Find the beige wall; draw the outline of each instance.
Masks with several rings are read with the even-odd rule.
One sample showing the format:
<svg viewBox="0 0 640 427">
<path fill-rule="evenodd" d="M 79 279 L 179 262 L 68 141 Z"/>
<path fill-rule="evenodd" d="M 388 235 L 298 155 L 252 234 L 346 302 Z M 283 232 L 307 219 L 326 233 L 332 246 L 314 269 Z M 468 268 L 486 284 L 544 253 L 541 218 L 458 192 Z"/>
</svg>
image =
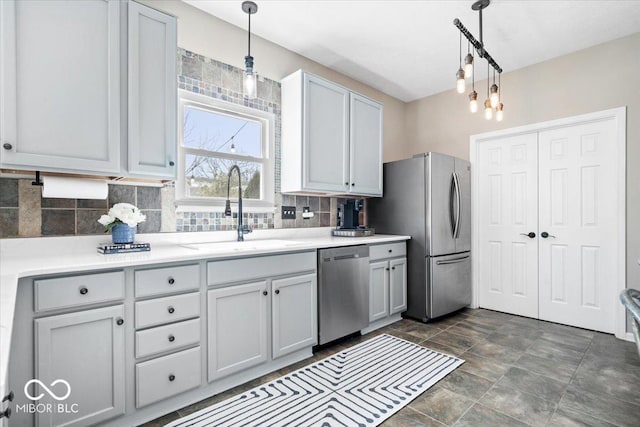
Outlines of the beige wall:
<svg viewBox="0 0 640 427">
<path fill-rule="evenodd" d="M 410 154 L 428 151 L 436 151 L 465 158 L 469 158 L 469 139 L 471 135 L 624 106 L 627 108 L 627 286 L 640 289 L 640 266 L 636 263 L 640 255 L 640 32 L 636 34 L 518 70 L 503 74 L 502 79 L 505 120 L 500 123 L 484 120 L 481 110 L 473 116 L 468 110 L 468 98 L 452 90 L 421 99 L 407 104 L 405 118 L 405 134 Z M 486 97 L 486 80 L 475 85 L 482 103 Z M 454 70 L 452 70 L 452 89 L 454 86 Z"/>
<path fill-rule="evenodd" d="M 383 153 L 385 161 L 397 160 L 408 156 L 404 142 L 404 115 L 405 103 L 282 47 L 252 34 L 251 41 L 251 52 L 255 59 L 255 68 L 258 74 L 277 81 L 301 68 L 319 75 L 378 101 L 384 103 L 384 144 Z M 196 8 L 175 0 L 142 0 L 148 5 L 178 17 L 178 46 L 194 52 L 243 69 L 247 46 L 247 31 L 207 14 Z"/>
</svg>

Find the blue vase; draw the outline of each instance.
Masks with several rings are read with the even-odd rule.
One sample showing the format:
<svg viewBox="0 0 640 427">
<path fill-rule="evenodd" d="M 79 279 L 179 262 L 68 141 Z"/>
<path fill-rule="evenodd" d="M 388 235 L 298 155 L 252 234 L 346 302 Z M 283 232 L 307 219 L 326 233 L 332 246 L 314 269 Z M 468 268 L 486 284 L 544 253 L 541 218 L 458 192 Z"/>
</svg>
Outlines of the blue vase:
<svg viewBox="0 0 640 427">
<path fill-rule="evenodd" d="M 112 239 L 114 244 L 133 243 L 135 239 L 136 227 L 131 227 L 123 223 L 116 224 L 111 230 L 112 232 Z"/>
</svg>

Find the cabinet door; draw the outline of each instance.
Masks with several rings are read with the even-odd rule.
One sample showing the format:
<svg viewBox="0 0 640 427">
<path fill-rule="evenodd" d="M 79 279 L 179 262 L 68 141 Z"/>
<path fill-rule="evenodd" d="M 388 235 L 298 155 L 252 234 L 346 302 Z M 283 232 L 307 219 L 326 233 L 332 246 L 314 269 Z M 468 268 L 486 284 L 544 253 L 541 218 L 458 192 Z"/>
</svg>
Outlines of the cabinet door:
<svg viewBox="0 0 640 427">
<path fill-rule="evenodd" d="M 83 1 L 20 1 L 8 0 L 0 2 L 1 41 L 0 46 L 2 74 L 0 104 L 1 167 L 11 168 L 113 173 L 120 171 L 120 34 L 119 19 L 120 1 L 91 0 Z"/>
<path fill-rule="evenodd" d="M 315 345 L 317 341 L 318 332 L 317 325 L 317 282 L 315 274 L 309 274 L 284 279 L 272 280 L 272 334 L 273 346 L 272 350 L 274 359 L 298 350 Z"/>
<path fill-rule="evenodd" d="M 369 99 L 354 93 L 350 93 L 350 186 L 349 191 L 353 194 L 382 196 L 382 131 L 383 109 L 381 105 Z"/>
<path fill-rule="evenodd" d="M 400 313 L 406 310 L 407 306 L 407 277 L 406 258 L 399 259 L 396 259 L 389 261 L 390 271 L 389 290 L 390 298 L 390 314 Z"/>
<path fill-rule="evenodd" d="M 176 175 L 176 122 L 177 118 L 176 59 L 177 52 L 176 29 L 176 18 L 164 14 L 146 6 L 130 1 L 128 13 L 128 171 L 132 174 L 174 179 Z"/>
<path fill-rule="evenodd" d="M 369 267 L 369 276 L 370 286 L 369 297 L 370 301 L 369 306 L 369 320 L 372 322 L 387 317 L 389 313 L 389 284 L 388 261 L 381 261 L 379 262 L 371 263 Z"/>
<path fill-rule="evenodd" d="M 348 160 L 348 117 L 349 93 L 346 89 L 320 78 L 305 73 L 304 80 L 304 108 L 303 119 L 304 123 L 303 150 L 303 189 L 333 192 L 346 192 L 349 185 Z"/>
<path fill-rule="evenodd" d="M 50 391 L 36 385 L 32 391 L 34 396 L 44 395 L 37 403 L 57 405 L 64 404 L 70 409 L 69 413 L 62 411 L 45 412 L 37 414 L 38 426 L 81 426 L 92 425 L 125 413 L 125 407 L 125 333 L 123 325 L 117 325 L 123 317 L 124 305 L 116 306 L 36 319 L 35 324 L 36 358 L 36 378 L 44 384 Z M 68 397 L 60 401 L 67 393 Z"/>
<path fill-rule="evenodd" d="M 267 314 L 268 294 L 266 281 L 258 282 L 215 289 L 208 292 L 208 379 L 211 381 L 265 362 L 267 358 Z"/>
</svg>

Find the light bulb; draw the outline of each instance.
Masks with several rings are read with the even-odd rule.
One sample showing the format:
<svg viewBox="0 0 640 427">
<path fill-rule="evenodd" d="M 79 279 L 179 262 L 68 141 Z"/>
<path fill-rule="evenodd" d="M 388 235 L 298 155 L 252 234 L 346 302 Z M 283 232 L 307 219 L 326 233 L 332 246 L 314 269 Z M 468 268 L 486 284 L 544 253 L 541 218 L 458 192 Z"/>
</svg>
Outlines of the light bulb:
<svg viewBox="0 0 640 427">
<path fill-rule="evenodd" d="M 253 56 L 245 56 L 245 68 L 243 80 L 243 87 L 244 97 L 249 99 L 253 99 L 257 97 L 257 85 L 256 76 L 253 70 Z"/>
<path fill-rule="evenodd" d="M 503 103 L 499 103 L 497 107 L 496 114 L 496 119 L 499 123 L 500 122 L 503 120 Z"/>
<path fill-rule="evenodd" d="M 461 94 L 465 92 L 465 73 L 463 69 L 461 68 L 460 67 L 456 74 L 456 86 L 457 92 Z"/>
<path fill-rule="evenodd" d="M 473 73 L 473 56 L 469 53 L 468 53 L 465 58 L 465 63 L 464 67 L 465 77 L 467 78 L 471 78 Z"/>
<path fill-rule="evenodd" d="M 478 109 L 477 97 L 477 93 L 474 89 L 469 95 L 470 102 L 469 106 L 471 114 L 472 113 L 476 113 Z"/>
<path fill-rule="evenodd" d="M 492 118 L 492 112 L 491 103 L 489 99 L 486 99 L 484 103 L 484 115 L 486 120 L 491 120 Z"/>
<path fill-rule="evenodd" d="M 235 144 L 232 143 L 230 148 L 230 152 L 233 153 L 237 152 L 236 151 Z"/>
<path fill-rule="evenodd" d="M 495 83 L 491 86 L 490 91 L 490 97 L 491 107 L 495 109 L 498 105 L 499 101 L 498 88 L 498 87 Z"/>
</svg>

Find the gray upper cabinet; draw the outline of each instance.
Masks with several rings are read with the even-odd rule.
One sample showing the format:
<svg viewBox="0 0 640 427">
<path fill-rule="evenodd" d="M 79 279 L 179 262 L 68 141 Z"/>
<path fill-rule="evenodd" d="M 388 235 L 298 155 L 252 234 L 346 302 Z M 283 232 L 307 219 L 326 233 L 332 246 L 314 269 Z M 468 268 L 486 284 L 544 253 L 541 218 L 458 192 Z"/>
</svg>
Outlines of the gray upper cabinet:
<svg viewBox="0 0 640 427">
<path fill-rule="evenodd" d="M 0 104 L 2 152 L 1 164 L 3 168 L 54 170 L 76 170 L 88 173 L 119 173 L 120 167 L 120 2 L 97 0 L 79 2 L 59 1 L 19 1 L 7 0 L 0 3 L 2 72 Z"/>
<path fill-rule="evenodd" d="M 0 2 L 0 20 L 3 29 L 0 37 L 1 71 L 0 119 L 3 125 L 0 131 L 0 164 L 2 168 L 159 179 L 175 177 L 176 123 L 176 22 L 174 18 L 133 2 L 115 0 L 51 1 L 23 1 L 7 0 Z"/>
<path fill-rule="evenodd" d="M 177 99 L 176 76 L 176 48 L 177 44 L 176 19 L 153 9 L 131 1 L 128 12 L 128 172 L 133 175 L 156 176 L 160 178 L 176 179 L 176 107 Z"/>
<path fill-rule="evenodd" d="M 40 380 L 58 396 L 62 397 L 69 391 L 69 396 L 62 401 L 70 408 L 72 404 L 78 404 L 74 409 L 78 412 L 44 412 L 37 414 L 37 426 L 83 426 L 92 425 L 125 413 L 125 335 L 123 322 L 124 305 L 117 305 L 109 307 L 35 319 L 36 361 L 36 378 Z M 48 393 L 38 387 L 34 395 L 44 394 L 39 404 L 60 404 Z M 58 380 L 67 381 L 67 385 Z"/>
<path fill-rule="evenodd" d="M 318 76 L 300 70 L 282 79 L 282 169 L 281 184 L 283 193 L 303 193 L 342 194 L 372 196 L 382 196 L 382 105 L 374 101 Z"/>
</svg>

